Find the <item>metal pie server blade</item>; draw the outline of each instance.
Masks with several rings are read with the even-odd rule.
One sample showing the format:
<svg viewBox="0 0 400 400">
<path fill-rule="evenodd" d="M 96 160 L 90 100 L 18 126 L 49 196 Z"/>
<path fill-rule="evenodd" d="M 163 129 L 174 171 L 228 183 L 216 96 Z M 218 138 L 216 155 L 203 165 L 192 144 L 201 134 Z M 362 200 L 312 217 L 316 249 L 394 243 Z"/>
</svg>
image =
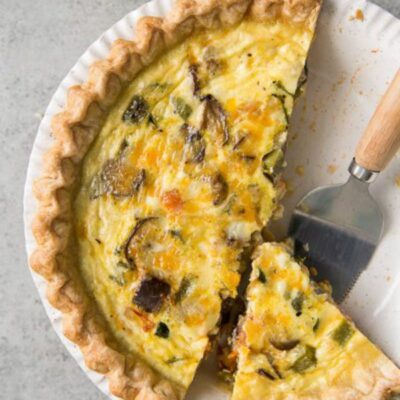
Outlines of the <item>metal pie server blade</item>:
<svg viewBox="0 0 400 400">
<path fill-rule="evenodd" d="M 305 257 L 305 263 L 316 268 L 318 273 L 317 279 L 328 280 L 332 286 L 333 298 L 340 303 L 349 292 L 360 275 L 366 268 L 381 238 L 383 230 L 383 217 L 381 211 L 369 192 L 369 185 L 386 166 L 400 147 L 400 70 L 399 70 L 378 106 L 363 135 L 356 149 L 355 156 L 349 167 L 350 177 L 344 185 L 323 187 L 313 190 L 302 199 L 295 209 L 290 223 L 289 232 L 295 243 L 295 253 Z"/>
<path fill-rule="evenodd" d="M 307 265 L 314 266 L 318 272 L 317 280 L 328 280 L 332 286 L 334 301 L 341 302 L 350 290 L 359 276 L 367 266 L 380 240 L 383 229 L 383 216 L 377 205 L 369 193 L 368 184 L 351 176 L 346 184 L 337 186 L 323 187 L 314 190 L 302 199 L 294 211 L 288 233 L 295 239 L 295 253 L 300 254 L 304 253 Z"/>
</svg>

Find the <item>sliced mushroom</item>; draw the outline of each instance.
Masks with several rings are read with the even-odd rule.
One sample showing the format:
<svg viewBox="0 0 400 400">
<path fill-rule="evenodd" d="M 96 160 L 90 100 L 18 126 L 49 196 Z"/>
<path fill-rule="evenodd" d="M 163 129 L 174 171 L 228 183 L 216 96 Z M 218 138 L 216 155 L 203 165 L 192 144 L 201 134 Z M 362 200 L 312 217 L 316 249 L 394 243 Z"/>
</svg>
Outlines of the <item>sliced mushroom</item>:
<svg viewBox="0 0 400 400">
<path fill-rule="evenodd" d="M 138 170 L 129 163 L 122 155 L 119 158 L 106 161 L 100 173 L 93 177 L 89 190 L 90 199 L 95 199 L 107 193 L 111 194 L 115 197 L 130 197 L 138 193 L 141 187 L 144 185 L 146 176 L 145 169 Z"/>
<path fill-rule="evenodd" d="M 213 58 L 206 61 L 206 67 L 208 72 L 213 76 L 217 75 L 218 72 L 222 70 L 223 66 L 222 62 L 220 60 L 214 59 Z"/>
<path fill-rule="evenodd" d="M 124 250 L 125 257 L 130 266 L 144 267 L 151 259 L 150 249 L 152 241 L 157 238 L 159 229 L 156 225 L 157 217 L 147 217 L 149 218 L 140 219 L 136 224 L 128 238 L 125 245 Z"/>
<path fill-rule="evenodd" d="M 231 339 L 235 334 L 235 330 L 238 329 L 238 323 L 240 316 L 244 314 L 246 307 L 244 300 L 239 295 L 235 298 L 227 297 L 222 300 L 220 318 L 219 322 L 220 328 L 218 343 L 218 348 L 220 361 L 228 370 L 233 371 L 235 367 L 235 363 L 232 357 L 232 353 L 230 349 L 232 344 Z"/>
<path fill-rule="evenodd" d="M 166 298 L 170 292 L 170 285 L 167 283 L 155 277 L 146 277 L 141 283 L 139 288 L 136 292 L 132 300 L 134 304 L 142 309 L 148 313 L 154 313 L 159 312 Z"/>
<path fill-rule="evenodd" d="M 261 376 L 262 376 L 271 380 L 275 380 L 276 378 L 270 373 L 264 369 L 261 368 L 257 370 L 257 373 Z"/>
<path fill-rule="evenodd" d="M 210 184 L 211 182 L 211 188 L 213 196 L 213 203 L 216 207 L 217 206 L 221 205 L 226 199 L 228 195 L 229 191 L 229 187 L 225 179 L 220 172 L 211 177 L 211 178 Z"/>
<path fill-rule="evenodd" d="M 278 350 L 283 351 L 287 351 L 291 350 L 297 346 L 300 342 L 299 340 L 294 340 L 280 341 L 270 340 L 271 345 Z"/>
<path fill-rule="evenodd" d="M 189 67 L 189 74 L 191 78 L 192 82 L 193 94 L 195 97 L 199 97 L 200 95 L 201 85 L 200 87 L 200 82 L 198 74 L 198 65 L 196 64 L 191 64 Z"/>
<path fill-rule="evenodd" d="M 126 150 L 128 149 L 129 145 L 128 141 L 124 138 L 121 143 L 120 145 L 119 152 L 120 155 L 123 155 Z"/>
<path fill-rule="evenodd" d="M 146 177 L 146 171 L 143 169 L 141 169 L 137 174 L 133 180 L 132 184 L 132 188 L 134 193 L 137 193 L 143 185 L 145 181 Z"/>
<path fill-rule="evenodd" d="M 203 105 L 201 116 L 200 129 L 203 130 L 208 130 L 216 135 L 220 137 L 221 144 L 226 145 L 229 141 L 230 138 L 229 133 L 227 117 L 225 112 L 223 108 L 217 99 L 213 95 L 209 94 L 201 97 Z"/>
<path fill-rule="evenodd" d="M 202 59 L 203 57 L 203 62 L 204 62 L 208 73 L 212 76 L 214 76 L 222 70 L 225 65 L 224 61 L 218 58 L 218 48 L 217 50 L 214 46 L 210 46 L 205 49 Z"/>
<path fill-rule="evenodd" d="M 243 154 L 239 156 L 241 157 L 241 159 L 248 163 L 250 163 L 254 161 L 255 159 L 256 161 L 256 156 Z"/>
<path fill-rule="evenodd" d="M 236 141 L 234 145 L 233 144 L 233 149 L 234 151 L 238 150 L 240 146 L 244 143 L 247 137 L 247 134 L 242 134 L 244 135 L 239 135 L 239 136 Z"/>
<path fill-rule="evenodd" d="M 193 127 L 188 124 L 183 124 L 180 131 L 184 134 L 189 156 L 186 161 L 190 163 L 200 163 L 204 160 L 205 156 L 206 146 L 205 142 L 199 130 Z"/>
<path fill-rule="evenodd" d="M 277 378 L 282 379 L 282 375 L 277 366 L 275 362 L 274 358 L 271 353 L 265 353 L 266 356 L 271 367 L 275 374 L 276 374 Z"/>
</svg>

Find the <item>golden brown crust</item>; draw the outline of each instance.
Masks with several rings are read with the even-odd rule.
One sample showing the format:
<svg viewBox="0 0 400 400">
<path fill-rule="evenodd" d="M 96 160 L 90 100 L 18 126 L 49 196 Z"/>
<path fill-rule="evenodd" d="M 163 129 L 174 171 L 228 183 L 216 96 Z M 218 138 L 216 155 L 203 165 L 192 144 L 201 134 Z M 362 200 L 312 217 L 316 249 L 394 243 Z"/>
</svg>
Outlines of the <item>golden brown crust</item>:
<svg viewBox="0 0 400 400">
<path fill-rule="evenodd" d="M 31 268 L 48 280 L 48 299 L 52 305 L 63 313 L 64 334 L 71 340 L 79 345 L 88 367 L 107 376 L 112 394 L 127 400 L 168 400 L 184 398 L 184 389 L 164 379 L 143 363 L 122 354 L 112 342 L 100 316 L 87 295 L 80 279 L 78 269 L 66 250 L 69 244 L 72 221 L 72 193 L 81 161 L 101 127 L 108 110 L 114 103 L 124 86 L 133 79 L 142 68 L 152 62 L 161 52 L 189 35 L 196 29 L 231 25 L 241 20 L 247 13 L 258 19 L 274 18 L 278 15 L 313 26 L 322 0 L 182 0 L 177 3 L 171 13 L 164 18 L 144 17 L 139 20 L 136 29 L 136 41 L 117 40 L 113 45 L 109 57 L 91 65 L 87 82 L 69 89 L 65 109 L 53 118 L 52 128 L 55 138 L 52 148 L 45 156 L 42 176 L 34 184 L 34 193 L 38 201 L 38 210 L 32 228 L 38 246 L 30 258 Z"/>
</svg>

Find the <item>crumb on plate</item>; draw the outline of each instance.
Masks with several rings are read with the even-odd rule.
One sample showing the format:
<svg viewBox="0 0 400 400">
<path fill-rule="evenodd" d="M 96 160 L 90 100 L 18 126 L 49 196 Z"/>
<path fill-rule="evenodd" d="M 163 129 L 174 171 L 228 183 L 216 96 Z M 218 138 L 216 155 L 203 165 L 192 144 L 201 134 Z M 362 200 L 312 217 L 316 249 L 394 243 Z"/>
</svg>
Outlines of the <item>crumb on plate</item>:
<svg viewBox="0 0 400 400">
<path fill-rule="evenodd" d="M 336 165 L 332 164 L 330 164 L 329 166 L 328 164 L 327 171 L 330 174 L 334 174 L 337 170 L 338 167 Z"/>
<path fill-rule="evenodd" d="M 361 9 L 356 9 L 355 14 L 349 18 L 350 21 L 357 20 L 363 22 L 365 19 L 363 12 Z"/>
<path fill-rule="evenodd" d="M 304 176 L 305 171 L 304 166 L 300 165 L 298 165 L 297 167 L 296 165 L 295 171 L 298 176 Z"/>
</svg>

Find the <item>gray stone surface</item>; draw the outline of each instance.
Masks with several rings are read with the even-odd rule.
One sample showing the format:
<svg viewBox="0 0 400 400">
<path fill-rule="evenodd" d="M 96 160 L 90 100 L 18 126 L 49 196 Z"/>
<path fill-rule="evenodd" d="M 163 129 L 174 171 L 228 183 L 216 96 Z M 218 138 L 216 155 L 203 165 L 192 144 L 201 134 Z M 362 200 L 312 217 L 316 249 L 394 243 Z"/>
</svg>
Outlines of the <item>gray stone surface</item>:
<svg viewBox="0 0 400 400">
<path fill-rule="evenodd" d="M 105 29 L 144 0 L 36 0 L 0 0 L 0 177 L 0 376 L 1 398 L 13 400 L 44 399 L 72 400 L 77 399 L 96 400 L 105 398 L 91 383 L 69 355 L 53 331 L 43 309 L 27 268 L 24 246 L 22 218 L 22 194 L 29 154 L 39 122 L 39 114 L 43 113 L 54 90 L 76 60 L 94 39 L 98 37 Z M 400 18 L 400 0 L 375 0 L 381 5 Z"/>
</svg>

